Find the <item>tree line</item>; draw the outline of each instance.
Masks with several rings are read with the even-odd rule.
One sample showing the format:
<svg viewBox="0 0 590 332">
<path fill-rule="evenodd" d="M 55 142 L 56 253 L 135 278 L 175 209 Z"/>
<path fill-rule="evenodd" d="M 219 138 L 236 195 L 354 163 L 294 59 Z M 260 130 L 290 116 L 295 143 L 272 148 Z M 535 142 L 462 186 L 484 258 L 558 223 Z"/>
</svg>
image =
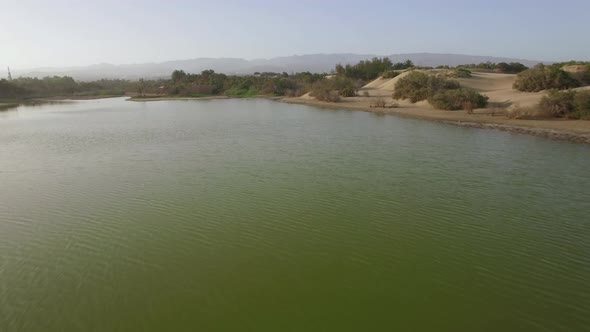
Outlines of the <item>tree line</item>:
<svg viewBox="0 0 590 332">
<path fill-rule="evenodd" d="M 0 99 L 20 99 L 64 96 L 112 96 L 123 95 L 128 91 L 133 91 L 137 89 L 139 82 L 135 82 L 126 80 L 112 79 L 109 80 L 105 79 L 89 82 L 77 82 L 72 77 L 66 76 L 54 76 L 41 78 L 20 77 L 10 80 L 0 79 Z"/>
</svg>

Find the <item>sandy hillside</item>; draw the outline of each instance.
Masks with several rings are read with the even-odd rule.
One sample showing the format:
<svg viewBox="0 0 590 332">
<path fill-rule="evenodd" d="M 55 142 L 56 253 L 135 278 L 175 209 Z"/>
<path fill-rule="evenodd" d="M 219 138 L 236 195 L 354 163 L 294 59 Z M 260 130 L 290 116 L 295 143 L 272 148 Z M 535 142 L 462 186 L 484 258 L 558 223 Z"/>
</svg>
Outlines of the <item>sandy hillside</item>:
<svg viewBox="0 0 590 332">
<path fill-rule="evenodd" d="M 512 89 L 512 85 L 516 77 L 514 74 L 506 74 L 482 72 L 473 72 L 471 78 L 455 78 L 464 87 L 471 88 L 489 97 L 490 107 L 508 107 L 517 104 L 521 106 L 531 106 L 536 104 L 544 94 L 543 92 L 539 93 L 528 93 L 522 92 Z M 391 79 L 387 79 L 379 78 L 369 83 L 360 89 L 360 96 L 366 91 L 372 97 L 383 97 L 390 102 L 394 101 L 390 98 L 394 91 L 396 82 L 408 75 L 409 71 L 403 73 L 396 77 Z M 412 104 L 406 101 L 395 101 L 401 105 L 407 104 L 416 107 L 429 107 L 428 103 L 422 103 Z M 445 70 L 428 70 L 424 72 L 431 74 L 437 74 L 444 73 Z M 355 99 L 361 98 L 357 96 Z"/>
<path fill-rule="evenodd" d="M 474 89 L 489 97 L 489 107 L 508 107 L 516 105 L 525 106 L 531 106 L 536 105 L 545 93 L 543 92 L 535 93 L 523 92 L 513 89 L 512 86 L 516 78 L 516 74 L 487 73 L 473 72 L 471 77 L 458 79 L 462 86 Z"/>
<path fill-rule="evenodd" d="M 567 65 L 569 66 L 564 66 L 562 69 L 567 72 L 574 78 L 580 80 L 584 80 L 588 75 L 589 70 L 590 72 L 590 67 L 585 65 Z"/>
<path fill-rule="evenodd" d="M 537 105 L 546 92 L 539 92 L 535 93 L 523 92 L 513 89 L 512 86 L 516 78 L 516 74 L 507 74 L 488 72 L 473 71 L 471 77 L 467 78 L 452 78 L 460 83 L 462 87 L 471 88 L 489 97 L 489 101 L 488 108 L 479 110 L 481 112 L 485 112 L 505 108 L 509 109 L 516 106 L 529 107 Z M 397 82 L 408 75 L 411 71 L 405 71 L 396 77 L 390 79 L 378 78 L 362 87 L 359 91 L 359 96 L 355 97 L 342 98 L 342 102 L 347 103 L 356 107 L 367 107 L 374 102 L 376 98 L 383 98 L 388 105 L 395 104 L 401 107 L 428 109 L 432 109 L 431 105 L 426 101 L 420 102 L 414 104 L 406 100 L 394 100 L 392 97 Z M 431 70 L 419 70 L 429 74 L 445 74 L 453 72 L 453 70 L 443 69 L 435 69 Z M 299 98 L 306 100 L 312 101 L 316 99 L 307 93 Z M 582 71 L 585 67 L 581 69 L 573 66 L 569 71 Z M 582 87 L 581 89 L 590 89 L 590 87 Z M 369 97 L 364 96 L 368 93 Z"/>
<path fill-rule="evenodd" d="M 306 100 L 315 100 L 315 98 L 311 96 L 311 93 L 309 92 L 299 97 L 300 98 Z"/>
<path fill-rule="evenodd" d="M 492 128 L 572 141 L 590 143 L 590 121 L 584 121 L 563 119 L 529 120 L 512 119 L 505 116 L 505 110 L 518 105 L 524 107 L 535 106 L 547 92 L 530 93 L 517 91 L 511 88 L 517 75 L 474 71 L 471 78 L 455 78 L 464 87 L 474 89 L 489 97 L 489 104 L 487 108 L 474 110 L 473 114 L 457 111 L 453 112 L 435 109 L 426 101 L 412 103 L 407 100 L 394 100 L 392 96 L 397 82 L 409 74 L 409 70 L 392 79 L 379 78 L 369 83 L 361 88 L 358 96 L 342 98 L 340 102 L 334 103 L 318 101 L 307 94 L 301 97 L 283 98 L 282 101 L 286 102 L 340 109 L 362 110 L 382 114 L 391 114 L 440 121 L 481 128 Z M 379 99 L 383 99 L 386 104 L 386 108 L 376 108 L 372 107 Z M 444 70 L 423 70 L 432 74 L 444 74 L 451 71 Z M 590 85 L 576 89 L 590 90 Z"/>
<path fill-rule="evenodd" d="M 466 78 L 456 78 L 455 80 L 459 81 L 462 86 L 471 88 L 481 92 L 487 92 L 505 90 L 510 90 L 516 78 L 516 75 L 512 74 L 489 73 L 477 72 L 472 72 L 472 77 Z"/>
</svg>

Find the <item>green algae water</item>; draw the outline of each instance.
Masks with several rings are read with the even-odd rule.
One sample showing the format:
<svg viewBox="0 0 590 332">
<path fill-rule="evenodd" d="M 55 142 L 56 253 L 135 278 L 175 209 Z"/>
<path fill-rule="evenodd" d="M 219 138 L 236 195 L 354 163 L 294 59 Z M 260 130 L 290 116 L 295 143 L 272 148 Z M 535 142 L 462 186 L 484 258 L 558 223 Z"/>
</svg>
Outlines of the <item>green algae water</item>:
<svg viewBox="0 0 590 332">
<path fill-rule="evenodd" d="M 165 101 L 137 103 L 116 99 L 17 108 L 0 113 L 0 331 L 590 331 L 590 147 L 533 137 L 360 112 L 327 110 L 262 100 Z"/>
</svg>

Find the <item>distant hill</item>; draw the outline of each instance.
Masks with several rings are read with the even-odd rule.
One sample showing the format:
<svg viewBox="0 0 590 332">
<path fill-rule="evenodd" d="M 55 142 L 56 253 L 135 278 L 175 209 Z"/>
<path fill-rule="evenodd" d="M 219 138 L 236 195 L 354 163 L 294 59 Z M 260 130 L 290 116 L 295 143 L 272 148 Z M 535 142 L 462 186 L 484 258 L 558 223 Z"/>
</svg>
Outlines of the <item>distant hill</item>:
<svg viewBox="0 0 590 332">
<path fill-rule="evenodd" d="M 81 67 L 59 68 L 41 68 L 29 70 L 13 70 L 13 76 L 23 76 L 40 77 L 57 75 L 62 76 L 66 75 L 82 81 L 106 78 L 118 78 L 135 80 L 141 78 L 158 78 L 169 77 L 172 71 L 176 69 L 194 73 L 209 69 L 228 74 L 248 74 L 267 71 L 278 72 L 299 72 L 303 71 L 318 72 L 328 72 L 333 69 L 336 64 L 349 64 L 379 56 L 367 54 L 344 54 L 316 54 L 298 55 L 265 59 L 248 60 L 237 58 L 201 58 L 153 63 L 116 65 L 110 64 L 100 64 Z M 486 62 L 520 62 L 528 66 L 532 66 L 542 61 L 456 54 L 418 53 L 409 53 L 407 54 L 395 54 L 387 56 L 394 62 L 400 62 L 409 59 L 419 66 L 455 65 Z"/>
</svg>

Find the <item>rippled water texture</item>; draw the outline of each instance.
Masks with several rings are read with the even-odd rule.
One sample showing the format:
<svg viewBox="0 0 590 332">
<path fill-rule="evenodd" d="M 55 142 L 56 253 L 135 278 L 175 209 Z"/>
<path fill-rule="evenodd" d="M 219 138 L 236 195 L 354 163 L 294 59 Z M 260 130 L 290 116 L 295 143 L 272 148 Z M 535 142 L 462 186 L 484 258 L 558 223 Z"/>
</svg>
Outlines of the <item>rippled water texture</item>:
<svg viewBox="0 0 590 332">
<path fill-rule="evenodd" d="M 23 108 L 0 113 L 0 331 L 581 331 L 590 329 L 590 147 L 520 135 L 358 112 L 325 110 L 260 100 L 170 101 L 140 103 L 113 99 Z"/>
</svg>

